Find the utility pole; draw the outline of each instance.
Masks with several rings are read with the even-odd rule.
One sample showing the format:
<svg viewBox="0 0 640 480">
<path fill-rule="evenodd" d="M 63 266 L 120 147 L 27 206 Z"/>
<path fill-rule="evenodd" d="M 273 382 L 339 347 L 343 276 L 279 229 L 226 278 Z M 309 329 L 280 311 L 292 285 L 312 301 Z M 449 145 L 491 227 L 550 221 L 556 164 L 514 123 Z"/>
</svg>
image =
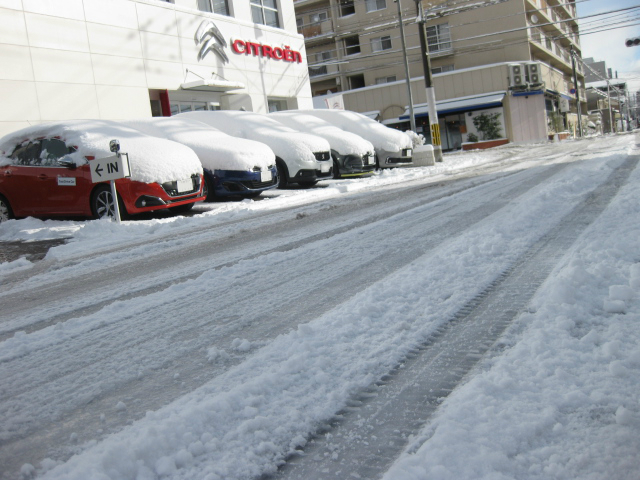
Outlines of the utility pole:
<svg viewBox="0 0 640 480">
<path fill-rule="evenodd" d="M 572 62 L 573 78 L 576 92 L 577 108 L 578 122 L 578 126 L 579 136 L 581 137 L 583 136 L 582 127 L 581 108 L 580 99 L 580 92 L 579 85 L 577 79 L 576 67 L 575 60 L 575 53 L 572 45 L 570 49 L 571 58 Z"/>
<path fill-rule="evenodd" d="M 609 133 L 615 133 L 615 126 L 613 122 L 613 118 L 611 100 L 610 87 L 610 83 L 608 79 L 607 80 L 607 94 L 609 110 L 610 126 L 611 132 Z"/>
<path fill-rule="evenodd" d="M 439 125 L 436 104 L 435 90 L 433 84 L 430 61 L 430 56 L 428 50 L 428 42 L 426 34 L 426 21 L 424 13 L 424 9 L 421 0 L 416 0 L 416 4 L 418 11 L 418 16 L 419 34 L 425 81 L 428 106 L 429 121 L 430 125 L 432 145 L 434 149 L 435 162 L 443 162 Z"/>
<path fill-rule="evenodd" d="M 408 95 L 410 115 L 410 120 L 411 130 L 417 133 L 417 129 L 415 119 L 411 86 L 411 81 L 409 67 L 408 62 L 406 45 L 404 31 L 403 21 L 401 9 L 400 0 L 395 0 L 397 4 L 399 22 L 400 24 L 400 29 L 404 63 L 406 80 Z"/>
</svg>

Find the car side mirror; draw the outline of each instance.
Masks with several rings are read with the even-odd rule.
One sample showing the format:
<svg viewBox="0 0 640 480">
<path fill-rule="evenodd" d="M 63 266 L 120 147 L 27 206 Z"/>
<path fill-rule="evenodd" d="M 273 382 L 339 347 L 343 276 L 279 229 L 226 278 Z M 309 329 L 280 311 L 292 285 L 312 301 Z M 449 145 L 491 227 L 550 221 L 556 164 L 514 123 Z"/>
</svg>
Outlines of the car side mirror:
<svg viewBox="0 0 640 480">
<path fill-rule="evenodd" d="M 76 168 L 76 163 L 68 157 L 64 157 L 57 160 L 58 165 L 71 169 Z"/>
</svg>

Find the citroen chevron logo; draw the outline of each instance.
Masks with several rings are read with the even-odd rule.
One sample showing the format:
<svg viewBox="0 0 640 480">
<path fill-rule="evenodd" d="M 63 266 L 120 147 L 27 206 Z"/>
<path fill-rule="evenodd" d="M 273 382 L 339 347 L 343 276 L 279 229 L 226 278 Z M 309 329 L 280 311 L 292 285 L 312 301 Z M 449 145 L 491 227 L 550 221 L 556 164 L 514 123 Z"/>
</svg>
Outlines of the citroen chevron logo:
<svg viewBox="0 0 640 480">
<path fill-rule="evenodd" d="M 228 63 L 230 60 L 222 48 L 228 46 L 226 41 L 219 30 L 213 22 L 209 20 L 203 20 L 197 30 L 194 37 L 196 45 L 200 45 L 201 47 L 198 54 L 198 61 L 202 60 L 207 55 L 209 51 L 214 51 L 224 63 Z"/>
</svg>

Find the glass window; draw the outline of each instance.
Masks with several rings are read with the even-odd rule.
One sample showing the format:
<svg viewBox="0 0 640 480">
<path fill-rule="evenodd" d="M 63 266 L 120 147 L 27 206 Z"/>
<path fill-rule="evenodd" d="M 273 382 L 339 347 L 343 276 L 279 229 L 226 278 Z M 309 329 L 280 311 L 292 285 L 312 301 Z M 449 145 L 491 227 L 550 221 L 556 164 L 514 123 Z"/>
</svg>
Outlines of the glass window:
<svg viewBox="0 0 640 480">
<path fill-rule="evenodd" d="M 443 65 L 445 66 L 433 67 L 432 69 L 432 73 L 435 74 L 443 73 L 451 71 L 455 70 L 454 69 L 454 65 Z"/>
<path fill-rule="evenodd" d="M 287 108 L 287 104 L 285 100 L 280 100 L 268 99 L 268 107 L 269 113 L 286 110 Z"/>
<path fill-rule="evenodd" d="M 325 12 L 321 12 L 314 14 L 310 15 L 310 20 L 311 24 L 317 24 L 328 19 L 328 15 L 326 11 Z"/>
<path fill-rule="evenodd" d="M 359 53 L 361 52 L 359 38 L 356 34 L 356 36 L 348 37 L 344 39 L 345 51 L 346 55 L 351 55 Z"/>
<path fill-rule="evenodd" d="M 363 73 L 358 75 L 355 75 L 348 77 L 350 89 L 356 89 L 365 87 L 365 81 Z"/>
<path fill-rule="evenodd" d="M 30 142 L 26 144 L 20 145 L 15 149 L 11 156 L 17 165 L 30 165 L 39 163 L 40 159 L 41 145 L 42 144 L 38 141 L 34 142 Z"/>
<path fill-rule="evenodd" d="M 393 76 L 388 76 L 376 78 L 375 83 L 378 84 L 382 84 L 386 83 L 395 82 L 397 78 L 395 75 L 391 75 Z"/>
<path fill-rule="evenodd" d="M 386 8 L 386 0 L 366 0 L 365 3 L 367 12 L 371 12 L 384 9 Z"/>
<path fill-rule="evenodd" d="M 63 141 L 59 139 L 51 138 L 53 139 L 46 139 L 42 141 L 42 150 L 40 156 L 42 165 L 51 166 L 57 165 L 57 160 L 69 154 L 70 153 L 69 149 Z"/>
<path fill-rule="evenodd" d="M 251 4 L 252 18 L 255 23 L 279 28 L 279 21 L 276 0 L 251 0 Z"/>
<path fill-rule="evenodd" d="M 372 50 L 375 52 L 391 49 L 392 48 L 391 37 L 389 36 L 383 36 L 385 37 L 373 38 L 371 41 Z"/>
<path fill-rule="evenodd" d="M 449 27 L 448 23 L 444 23 L 437 25 L 427 27 L 427 39 L 429 48 L 429 52 L 436 52 L 448 50 L 451 50 L 451 40 Z"/>
<path fill-rule="evenodd" d="M 229 9 L 226 0 L 197 0 L 197 6 L 200 11 L 210 12 L 227 16 L 229 16 Z"/>
<path fill-rule="evenodd" d="M 340 16 L 346 16 L 355 14 L 355 10 L 354 1 L 352 0 L 341 0 L 340 5 Z"/>
</svg>

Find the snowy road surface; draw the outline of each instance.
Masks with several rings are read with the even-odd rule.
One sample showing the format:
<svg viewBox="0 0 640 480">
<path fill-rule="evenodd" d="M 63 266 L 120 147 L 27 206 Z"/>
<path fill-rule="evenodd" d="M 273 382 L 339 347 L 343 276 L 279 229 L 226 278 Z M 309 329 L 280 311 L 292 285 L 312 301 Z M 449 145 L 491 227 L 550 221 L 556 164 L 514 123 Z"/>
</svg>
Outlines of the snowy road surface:
<svg viewBox="0 0 640 480">
<path fill-rule="evenodd" d="M 270 192 L 264 201 L 200 205 L 201 215 L 124 223 L 21 220 L 0 225 L 0 241 L 69 238 L 36 264 L 23 260 L 0 264 L 0 478 L 102 479 L 425 478 L 634 478 L 640 466 L 640 330 L 639 326 L 640 235 L 639 151 L 634 134 L 553 144 L 508 146 L 485 152 L 447 155 L 442 165 L 383 173 L 368 179 L 322 182 L 319 189 Z"/>
</svg>

